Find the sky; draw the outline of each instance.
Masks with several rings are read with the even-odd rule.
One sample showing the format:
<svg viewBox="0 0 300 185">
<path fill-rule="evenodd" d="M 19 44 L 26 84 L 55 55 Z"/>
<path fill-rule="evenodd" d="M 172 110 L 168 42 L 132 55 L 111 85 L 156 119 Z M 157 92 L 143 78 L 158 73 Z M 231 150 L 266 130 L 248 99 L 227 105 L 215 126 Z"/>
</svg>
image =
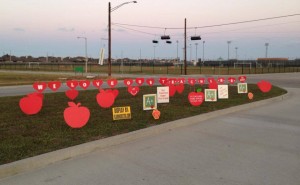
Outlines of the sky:
<svg viewBox="0 0 300 185">
<path fill-rule="evenodd" d="M 184 21 L 187 20 L 187 60 L 201 58 L 207 60 L 228 59 L 228 49 L 230 59 L 246 60 L 266 57 L 266 48 L 265 43 L 269 43 L 267 57 L 283 57 L 291 59 L 300 58 L 300 15 L 276 19 L 240 24 L 201 28 L 201 27 L 287 15 L 300 14 L 300 0 L 188 0 L 136 0 L 139 2 L 126 4 L 111 13 L 112 23 L 112 58 L 150 59 L 154 58 L 167 59 L 179 57 L 183 60 L 184 34 Z M 0 0 L 0 56 L 7 54 L 18 56 L 45 56 L 68 57 L 85 56 L 85 39 L 80 39 L 76 37 L 87 37 L 87 53 L 89 57 L 99 58 L 100 48 L 105 48 L 105 57 L 107 57 L 108 35 L 107 27 L 108 23 L 108 1 L 102 0 Z M 170 35 L 172 44 L 168 44 L 159 38 L 163 35 Z M 111 8 L 115 7 L 125 2 L 124 0 L 111 0 Z M 189 36 L 201 36 L 202 40 L 198 41 L 191 41 Z M 151 40 L 158 40 L 159 44 L 153 44 Z"/>
</svg>

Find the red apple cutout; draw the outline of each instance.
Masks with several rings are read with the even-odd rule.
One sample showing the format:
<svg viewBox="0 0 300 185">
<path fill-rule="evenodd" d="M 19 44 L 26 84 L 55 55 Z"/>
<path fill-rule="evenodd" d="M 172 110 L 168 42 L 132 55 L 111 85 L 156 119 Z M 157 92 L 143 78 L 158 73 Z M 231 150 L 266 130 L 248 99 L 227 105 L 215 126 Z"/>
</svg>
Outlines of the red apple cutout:
<svg viewBox="0 0 300 185">
<path fill-rule="evenodd" d="M 79 86 L 85 90 L 90 86 L 90 81 L 88 80 L 82 80 L 80 81 L 79 82 Z"/>
<path fill-rule="evenodd" d="M 144 82 L 144 78 L 136 78 L 135 82 L 136 82 L 137 85 L 141 86 Z"/>
<path fill-rule="evenodd" d="M 104 82 L 100 79 L 94 79 L 93 82 L 92 82 L 95 87 L 99 89 L 103 83 Z"/>
<path fill-rule="evenodd" d="M 45 82 L 36 82 L 33 84 L 33 88 L 37 91 L 41 93 L 42 92 L 47 88 L 47 83 Z"/>
<path fill-rule="evenodd" d="M 195 106 L 199 106 L 203 103 L 204 99 L 204 93 L 202 92 L 190 92 L 188 96 L 188 99 L 191 105 Z"/>
<path fill-rule="evenodd" d="M 100 107 L 104 108 L 108 108 L 112 106 L 114 103 L 115 99 L 115 95 L 110 91 L 100 90 L 100 94 L 99 92 L 96 97 L 97 103 L 98 103 Z"/>
<path fill-rule="evenodd" d="M 234 84 L 236 80 L 234 77 L 230 77 L 229 76 L 228 81 L 230 84 Z"/>
<path fill-rule="evenodd" d="M 199 77 L 198 82 L 201 86 L 204 85 L 205 81 L 205 78 L 200 78 Z"/>
<path fill-rule="evenodd" d="M 225 80 L 225 78 L 224 77 L 220 77 L 219 76 L 218 81 L 220 84 L 224 84 Z"/>
<path fill-rule="evenodd" d="M 43 96 L 40 96 L 39 93 L 31 93 L 33 94 L 29 94 L 25 97 L 21 98 L 21 100 L 19 102 L 19 106 L 23 113 L 27 114 L 28 115 L 32 115 L 36 114 L 41 110 L 43 102 Z"/>
<path fill-rule="evenodd" d="M 188 78 L 188 83 L 192 86 L 194 86 L 196 83 L 196 79 L 192 78 Z"/>
<path fill-rule="evenodd" d="M 146 82 L 149 86 L 153 86 L 155 81 L 153 78 L 148 78 L 146 81 Z"/>
<path fill-rule="evenodd" d="M 65 92 L 65 93 L 67 97 L 71 100 L 73 100 L 78 96 L 79 92 L 75 89 L 70 89 Z"/>
<path fill-rule="evenodd" d="M 184 85 L 185 83 L 185 78 L 178 78 L 177 81 L 178 84 L 180 84 Z"/>
<path fill-rule="evenodd" d="M 177 90 L 175 85 L 170 84 L 168 85 L 169 87 L 169 96 L 172 97 L 174 96 Z"/>
<path fill-rule="evenodd" d="M 71 89 L 75 89 L 78 85 L 78 81 L 76 80 L 68 80 L 66 83 L 69 88 Z"/>
<path fill-rule="evenodd" d="M 59 81 L 50 81 L 52 82 L 48 82 L 48 87 L 53 91 L 57 91 L 61 86 L 61 82 Z"/>
<path fill-rule="evenodd" d="M 87 107 L 79 106 L 81 105 L 80 103 L 76 104 L 73 102 L 68 102 L 69 107 L 64 110 L 64 119 L 67 124 L 68 125 L 73 128 L 81 128 L 86 125 L 90 117 L 90 112 L 88 108 Z"/>
<path fill-rule="evenodd" d="M 167 85 L 168 81 L 168 78 L 160 78 L 159 80 L 160 84 L 164 86 Z"/>
<path fill-rule="evenodd" d="M 182 93 L 184 90 L 184 85 L 182 84 L 178 84 L 180 85 L 176 85 L 176 90 L 179 94 L 183 94 Z"/>
<path fill-rule="evenodd" d="M 107 83 L 111 88 L 113 88 L 117 85 L 118 81 L 115 79 L 109 79 L 108 78 Z"/>
<path fill-rule="evenodd" d="M 272 88 L 272 84 L 268 81 L 261 80 L 261 81 L 257 83 L 258 88 L 263 92 L 265 93 L 269 92 Z"/>
<path fill-rule="evenodd" d="M 244 83 L 246 80 L 246 76 L 241 76 L 238 78 L 241 83 Z"/>
<path fill-rule="evenodd" d="M 131 95 L 136 96 L 138 93 L 140 89 L 137 85 L 136 87 L 129 86 L 128 89 L 128 91 Z"/>
<path fill-rule="evenodd" d="M 124 79 L 124 85 L 126 85 L 128 87 L 132 85 L 133 84 L 133 80 L 131 79 Z"/>
<path fill-rule="evenodd" d="M 115 99 L 116 99 L 119 93 L 120 92 L 116 89 L 107 89 L 106 92 L 110 92 L 114 95 Z M 101 91 L 102 90 L 98 91 L 101 92 Z"/>
</svg>

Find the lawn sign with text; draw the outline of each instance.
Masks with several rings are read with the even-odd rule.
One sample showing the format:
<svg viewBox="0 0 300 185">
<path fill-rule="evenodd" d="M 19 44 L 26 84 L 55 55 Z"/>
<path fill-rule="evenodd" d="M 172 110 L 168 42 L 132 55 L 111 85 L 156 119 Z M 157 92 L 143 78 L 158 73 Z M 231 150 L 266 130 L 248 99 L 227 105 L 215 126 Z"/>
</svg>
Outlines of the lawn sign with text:
<svg viewBox="0 0 300 185">
<path fill-rule="evenodd" d="M 106 89 L 101 88 L 103 81 L 100 79 L 96 79 L 92 81 L 86 80 L 67 80 L 66 85 L 70 88 L 64 94 L 71 100 L 68 104 L 68 107 L 64 110 L 63 114 L 66 124 L 73 128 L 81 128 L 88 123 L 90 116 L 90 110 L 86 107 L 74 102 L 79 93 L 76 89 L 78 86 L 84 90 L 85 90 L 90 86 L 91 82 L 99 91 L 96 97 L 96 100 L 100 107 L 106 109 L 112 107 L 119 92 L 115 87 L 117 86 L 118 82 L 116 79 L 109 79 L 106 82 L 110 88 Z M 229 99 L 228 88 L 228 84 L 225 84 L 226 79 L 220 76 L 217 80 L 213 78 L 188 78 L 187 81 L 190 86 L 194 88 L 197 83 L 202 87 L 207 82 L 209 87 L 203 91 L 202 88 L 198 88 L 189 93 L 187 98 L 192 106 L 200 106 L 204 101 L 209 102 L 215 102 L 219 99 Z M 180 94 L 184 91 L 185 78 L 159 78 L 159 82 L 162 86 L 157 88 L 157 94 L 147 94 L 143 95 L 143 110 L 152 110 L 153 119 L 159 119 L 160 115 L 160 111 L 157 108 L 157 103 L 169 103 L 169 98 L 175 95 L 176 92 Z M 39 113 L 43 106 L 43 101 L 44 97 L 43 92 L 47 87 L 54 92 L 60 88 L 62 84 L 60 81 L 53 81 L 49 82 L 36 82 L 32 85 L 36 92 L 31 93 L 21 99 L 19 102 L 20 109 L 27 115 L 33 115 Z M 156 83 L 154 78 L 137 78 L 135 79 L 124 79 L 124 83 L 127 87 L 128 93 L 135 97 L 139 92 L 142 85 L 146 82 L 147 85 L 152 86 Z M 116 107 L 112 108 L 113 120 L 126 119 L 131 119 L 131 115 L 130 106 L 126 106 L 122 107 Z M 246 76 L 241 76 L 238 78 L 237 89 L 238 93 L 241 94 L 247 93 L 250 100 L 253 99 L 253 94 L 247 90 Z M 265 93 L 269 92 L 271 90 L 272 86 L 270 82 L 262 80 L 256 84 L 260 90 Z M 226 80 L 229 84 L 234 85 L 236 81 L 235 77 L 230 77 Z"/>
</svg>

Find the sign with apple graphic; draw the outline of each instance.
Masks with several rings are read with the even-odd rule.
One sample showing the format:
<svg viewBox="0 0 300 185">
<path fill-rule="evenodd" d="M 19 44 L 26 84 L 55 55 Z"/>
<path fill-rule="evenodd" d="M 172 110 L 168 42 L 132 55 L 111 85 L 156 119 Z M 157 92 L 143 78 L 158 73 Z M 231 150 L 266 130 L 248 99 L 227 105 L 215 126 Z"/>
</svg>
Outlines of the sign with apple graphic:
<svg viewBox="0 0 300 185">
<path fill-rule="evenodd" d="M 257 83 L 258 88 L 264 93 L 265 93 L 269 92 L 272 88 L 272 84 L 268 81 L 261 80 L 261 81 Z"/>
<path fill-rule="evenodd" d="M 104 90 L 102 89 L 101 88 L 100 93 L 98 93 L 96 97 L 97 103 L 98 103 L 100 107 L 104 108 L 108 108 L 112 106 L 113 105 L 115 100 L 115 96 L 113 92 L 110 90 L 111 91 L 107 90 Z"/>
<path fill-rule="evenodd" d="M 199 106 L 203 103 L 204 99 L 204 93 L 202 92 L 190 92 L 188 96 L 188 99 L 191 105 L 195 106 Z"/>
<path fill-rule="evenodd" d="M 42 109 L 43 101 L 43 95 L 39 93 L 33 93 L 29 94 L 25 97 L 21 98 L 21 100 L 19 102 L 19 106 L 23 113 L 27 114 L 28 115 L 33 115 L 38 113 Z"/>
<path fill-rule="evenodd" d="M 73 128 L 81 128 L 86 125 L 90 117 L 90 112 L 88 108 L 87 107 L 79 106 L 81 105 L 80 103 L 76 104 L 73 102 L 68 102 L 69 107 L 64 110 L 64 119 L 67 124 L 68 125 Z"/>
</svg>

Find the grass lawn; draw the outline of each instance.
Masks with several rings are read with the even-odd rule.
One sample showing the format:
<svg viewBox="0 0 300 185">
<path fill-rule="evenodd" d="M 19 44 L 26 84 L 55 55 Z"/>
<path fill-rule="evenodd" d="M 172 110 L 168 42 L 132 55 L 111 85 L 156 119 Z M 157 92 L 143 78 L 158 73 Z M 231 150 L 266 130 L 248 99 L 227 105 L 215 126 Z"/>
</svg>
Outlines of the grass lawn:
<svg viewBox="0 0 300 185">
<path fill-rule="evenodd" d="M 75 101 L 89 108 L 91 114 L 90 119 L 86 126 L 80 129 L 73 129 L 66 125 L 63 116 L 64 109 L 67 108 L 69 100 L 64 93 L 55 93 L 45 94 L 42 110 L 36 115 L 28 116 L 21 112 L 18 104 L 22 96 L 12 97 L 1 97 L 0 100 L 0 164 L 3 164 L 48 152 L 67 147 L 72 146 L 91 141 L 152 126 L 179 119 L 234 106 L 277 96 L 284 94 L 286 91 L 280 88 L 273 86 L 272 90 L 268 93 L 261 93 L 255 84 L 248 84 L 248 90 L 254 94 L 254 100 L 249 100 L 246 94 L 237 94 L 237 86 L 229 86 L 229 99 L 223 100 L 218 100 L 218 102 L 204 102 L 200 107 L 192 107 L 188 101 L 188 93 L 194 90 L 194 87 L 186 85 L 183 93 L 170 98 L 170 104 L 159 104 L 158 108 L 161 112 L 161 116 L 159 120 L 154 120 L 152 116 L 152 111 L 143 111 L 143 105 L 142 100 L 143 94 L 149 94 L 156 93 L 156 87 L 143 86 L 135 98 L 128 93 L 126 88 L 119 88 L 119 94 L 115 102 L 114 107 L 123 106 L 131 106 L 132 119 L 128 120 L 112 121 L 112 108 L 105 109 L 101 108 L 96 101 L 97 90 L 80 91 L 78 96 Z"/>
</svg>

